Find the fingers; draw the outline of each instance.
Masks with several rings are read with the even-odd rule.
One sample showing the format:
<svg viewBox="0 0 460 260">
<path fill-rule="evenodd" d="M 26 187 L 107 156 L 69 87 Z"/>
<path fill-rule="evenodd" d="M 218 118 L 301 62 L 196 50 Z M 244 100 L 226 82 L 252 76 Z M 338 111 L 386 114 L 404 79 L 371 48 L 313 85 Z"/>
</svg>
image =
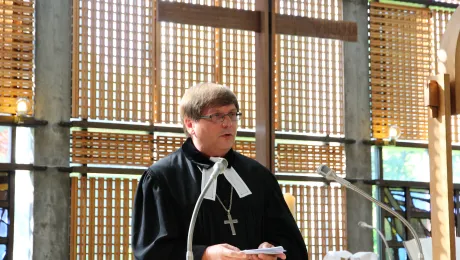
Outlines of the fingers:
<svg viewBox="0 0 460 260">
<path fill-rule="evenodd" d="M 258 254 L 258 258 L 256 259 L 265 260 L 275 260 L 278 258 L 276 257 L 278 256 L 274 255 Z"/>
<path fill-rule="evenodd" d="M 234 246 L 227 244 L 221 244 L 222 248 L 222 256 L 224 256 L 224 259 L 247 259 L 247 255 L 244 253 L 238 248 Z"/>
<path fill-rule="evenodd" d="M 269 248 L 273 247 L 273 245 L 267 242 L 263 242 L 263 243 L 259 245 L 259 249 L 262 248 Z"/>
<path fill-rule="evenodd" d="M 239 249 L 238 248 L 228 244 L 217 244 L 219 245 L 214 245 L 207 248 L 205 251 L 202 259 L 207 260 L 213 260 L 217 259 L 220 260 L 243 259 L 247 259 L 247 255 L 244 253 Z"/>
<path fill-rule="evenodd" d="M 274 255 L 258 254 L 256 258 L 253 259 L 260 260 L 276 260 L 277 258 L 286 259 L 286 255 L 284 253 L 280 253 L 282 254 Z M 263 242 L 263 243 L 259 245 L 259 249 L 262 248 L 269 248 L 274 247 L 273 245 L 267 242 Z"/>
<path fill-rule="evenodd" d="M 224 252 L 224 256 L 228 257 L 228 259 L 247 259 L 247 255 L 244 253 L 242 252 L 230 251 L 228 252 Z"/>
<path fill-rule="evenodd" d="M 283 259 L 286 259 L 286 256 L 283 252 L 282 254 L 278 254 L 276 257 Z"/>
<path fill-rule="evenodd" d="M 221 244 L 221 246 L 230 250 L 235 251 L 241 251 L 240 249 L 236 247 L 229 244 Z"/>
</svg>

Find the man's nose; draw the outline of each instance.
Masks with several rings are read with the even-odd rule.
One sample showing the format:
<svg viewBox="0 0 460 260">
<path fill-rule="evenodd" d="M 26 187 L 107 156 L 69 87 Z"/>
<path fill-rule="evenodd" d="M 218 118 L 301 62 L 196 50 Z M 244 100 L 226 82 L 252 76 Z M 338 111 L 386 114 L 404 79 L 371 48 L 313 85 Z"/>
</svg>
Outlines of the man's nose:
<svg viewBox="0 0 460 260">
<path fill-rule="evenodd" d="M 233 122 L 228 114 L 227 114 L 223 116 L 222 121 L 222 126 L 227 127 L 228 127 L 232 126 Z"/>
</svg>

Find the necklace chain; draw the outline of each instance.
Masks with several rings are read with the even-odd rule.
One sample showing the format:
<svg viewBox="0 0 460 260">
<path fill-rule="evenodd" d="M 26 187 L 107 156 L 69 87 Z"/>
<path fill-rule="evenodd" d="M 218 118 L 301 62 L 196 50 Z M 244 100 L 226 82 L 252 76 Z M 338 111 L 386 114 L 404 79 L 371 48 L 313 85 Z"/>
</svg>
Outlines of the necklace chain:
<svg viewBox="0 0 460 260">
<path fill-rule="evenodd" d="M 220 203 L 224 209 L 229 215 L 232 207 L 233 191 L 234 190 L 232 185 L 231 189 L 230 198 L 229 208 L 228 209 L 226 208 L 221 200 L 217 194 L 216 195 L 217 198 Z"/>
</svg>

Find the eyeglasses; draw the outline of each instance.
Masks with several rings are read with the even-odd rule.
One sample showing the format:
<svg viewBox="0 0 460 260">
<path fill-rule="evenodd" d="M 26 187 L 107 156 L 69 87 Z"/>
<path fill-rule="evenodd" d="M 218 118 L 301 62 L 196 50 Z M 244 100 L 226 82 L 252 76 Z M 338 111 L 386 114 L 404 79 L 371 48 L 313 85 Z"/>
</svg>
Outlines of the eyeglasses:
<svg viewBox="0 0 460 260">
<path fill-rule="evenodd" d="M 224 122 L 226 116 L 228 116 L 229 117 L 231 121 L 238 121 L 240 118 L 242 114 L 241 112 L 230 112 L 226 114 L 221 113 L 217 113 L 205 116 L 202 116 L 199 118 L 204 119 L 209 119 L 213 122 L 215 123 L 219 123 Z"/>
</svg>

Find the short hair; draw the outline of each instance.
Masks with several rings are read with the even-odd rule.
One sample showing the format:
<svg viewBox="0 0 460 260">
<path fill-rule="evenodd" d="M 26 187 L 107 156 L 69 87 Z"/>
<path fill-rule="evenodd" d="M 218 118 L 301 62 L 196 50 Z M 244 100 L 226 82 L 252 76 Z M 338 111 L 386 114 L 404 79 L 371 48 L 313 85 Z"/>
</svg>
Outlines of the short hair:
<svg viewBox="0 0 460 260">
<path fill-rule="evenodd" d="M 202 115 L 202 111 L 207 108 L 223 106 L 234 104 L 237 110 L 239 111 L 239 104 L 236 95 L 231 91 L 229 87 L 214 83 L 200 83 L 193 86 L 186 90 L 182 98 L 180 105 L 180 115 L 183 123 L 184 118 L 187 117 L 193 120 L 199 120 Z M 184 126 L 184 130 L 188 137 L 188 134 L 185 125 Z"/>
</svg>

